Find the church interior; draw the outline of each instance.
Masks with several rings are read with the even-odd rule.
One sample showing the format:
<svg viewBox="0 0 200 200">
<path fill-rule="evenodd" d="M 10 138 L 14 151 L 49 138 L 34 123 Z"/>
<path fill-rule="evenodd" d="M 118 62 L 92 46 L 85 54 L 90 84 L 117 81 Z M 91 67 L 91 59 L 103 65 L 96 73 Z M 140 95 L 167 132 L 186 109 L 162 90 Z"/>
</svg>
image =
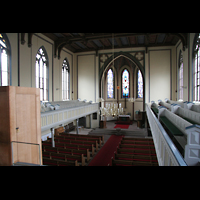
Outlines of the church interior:
<svg viewBox="0 0 200 200">
<path fill-rule="evenodd" d="M 35 166 L 41 165 L 62 166 L 199 166 L 200 160 L 200 33 L 0 33 L 1 56 L 0 61 L 0 107 L 1 111 L 0 116 L 0 166 L 20 165 Z"/>
</svg>

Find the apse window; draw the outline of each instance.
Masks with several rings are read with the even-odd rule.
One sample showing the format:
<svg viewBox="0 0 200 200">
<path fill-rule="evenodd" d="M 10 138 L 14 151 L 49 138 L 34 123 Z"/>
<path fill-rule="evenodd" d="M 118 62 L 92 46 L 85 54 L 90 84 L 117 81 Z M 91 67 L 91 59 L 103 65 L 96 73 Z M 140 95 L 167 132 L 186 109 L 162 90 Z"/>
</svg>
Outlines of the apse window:
<svg viewBox="0 0 200 200">
<path fill-rule="evenodd" d="M 113 85 L 114 85 L 113 82 L 113 71 L 110 69 L 109 68 L 107 75 L 107 98 L 113 98 L 113 92 L 114 94 Z"/>
<path fill-rule="evenodd" d="M 142 75 L 140 70 L 138 70 L 137 78 L 138 84 L 137 85 L 138 89 L 138 93 L 137 96 L 139 98 L 143 98 L 143 80 Z"/>
<path fill-rule="evenodd" d="M 129 90 L 129 73 L 127 69 L 124 69 L 123 73 L 122 74 L 122 97 L 125 98 L 129 98 L 130 97 Z"/>
</svg>

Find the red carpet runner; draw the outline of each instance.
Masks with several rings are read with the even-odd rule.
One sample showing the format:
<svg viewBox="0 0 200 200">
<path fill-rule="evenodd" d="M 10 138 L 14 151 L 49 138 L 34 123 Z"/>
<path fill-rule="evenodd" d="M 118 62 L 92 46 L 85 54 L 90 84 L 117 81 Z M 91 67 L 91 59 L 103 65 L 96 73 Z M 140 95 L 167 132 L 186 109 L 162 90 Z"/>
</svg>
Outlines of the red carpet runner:
<svg viewBox="0 0 200 200">
<path fill-rule="evenodd" d="M 111 165 L 111 159 L 114 155 L 114 153 L 117 149 L 117 146 L 119 146 L 119 142 L 122 140 L 122 136 L 111 135 L 111 136 L 104 145 L 101 149 L 93 159 L 88 166 L 108 166 L 108 163 L 110 167 Z"/>
<path fill-rule="evenodd" d="M 129 125 L 121 124 L 117 124 L 114 128 L 128 129 L 129 127 Z"/>
</svg>

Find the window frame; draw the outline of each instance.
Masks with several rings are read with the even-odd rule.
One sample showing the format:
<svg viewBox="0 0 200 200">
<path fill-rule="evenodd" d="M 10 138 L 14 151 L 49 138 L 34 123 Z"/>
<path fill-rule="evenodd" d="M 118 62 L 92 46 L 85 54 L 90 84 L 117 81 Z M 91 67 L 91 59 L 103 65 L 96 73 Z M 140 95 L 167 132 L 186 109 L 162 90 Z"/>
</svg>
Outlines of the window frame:
<svg viewBox="0 0 200 200">
<path fill-rule="evenodd" d="M 131 92 L 130 87 L 130 73 L 128 69 L 127 68 L 123 68 L 125 69 L 122 69 L 121 78 L 121 97 L 122 99 L 126 98 L 130 98 L 130 90 Z M 123 74 L 126 69 L 128 73 L 129 85 L 129 89 L 128 87 L 129 92 L 127 93 L 129 93 L 127 97 L 124 97 L 123 94 Z M 133 81 L 134 81 L 134 80 L 133 79 Z"/>
<path fill-rule="evenodd" d="M 110 68 L 109 68 L 106 74 L 106 86 L 107 90 L 105 91 L 107 91 L 106 95 L 107 99 L 114 99 L 115 98 L 115 94 L 114 96 L 115 92 L 114 87 L 115 89 L 114 84 L 114 73 L 112 69 Z M 112 97 L 108 97 L 108 72 L 111 70 L 113 77 L 112 83 L 113 85 L 113 97 L 111 98 Z"/>
<path fill-rule="evenodd" d="M 62 100 L 65 101 L 70 99 L 70 68 L 69 63 L 66 57 L 63 61 L 62 68 Z M 63 89 L 64 82 L 66 82 L 67 83 L 68 81 L 68 87 L 65 88 L 67 89 Z M 64 98 L 64 92 L 66 93 L 66 97 L 68 98 Z M 67 82 L 64 80 L 67 78 Z M 67 75 L 68 77 L 66 77 Z"/>
<path fill-rule="evenodd" d="M 138 75 L 139 71 L 140 71 L 142 79 L 142 83 L 143 82 L 143 78 L 142 73 L 140 69 L 137 69 L 136 72 L 136 98 L 141 99 L 143 99 L 144 94 L 144 90 L 143 90 L 142 97 L 139 97 L 138 92 Z M 143 88 L 143 84 L 142 87 Z"/>
<path fill-rule="evenodd" d="M 40 101 L 48 101 L 49 99 L 49 67 L 48 56 L 44 47 L 42 45 L 38 50 L 36 55 L 35 68 L 35 86 L 36 88 L 40 88 Z M 37 67 L 37 63 L 38 65 L 38 70 Z M 42 53 L 41 51 L 42 49 Z M 42 67 L 41 65 L 42 63 Z M 45 64 L 45 68 L 44 66 Z M 46 74 L 45 72 L 46 70 Z M 46 85 L 45 83 L 46 81 Z M 38 75 L 40 76 L 37 76 Z"/>
<path fill-rule="evenodd" d="M 194 36 L 193 49 L 193 101 L 200 101 L 200 33 L 196 33 L 195 38 Z"/>
</svg>

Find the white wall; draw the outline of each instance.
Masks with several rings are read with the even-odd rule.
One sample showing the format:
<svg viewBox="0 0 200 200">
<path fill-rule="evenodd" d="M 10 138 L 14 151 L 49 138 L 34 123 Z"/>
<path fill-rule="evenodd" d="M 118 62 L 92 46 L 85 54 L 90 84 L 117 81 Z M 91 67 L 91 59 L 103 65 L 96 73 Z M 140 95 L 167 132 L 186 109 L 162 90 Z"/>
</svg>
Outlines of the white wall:
<svg viewBox="0 0 200 200">
<path fill-rule="evenodd" d="M 77 55 L 77 60 L 78 60 L 77 64 L 78 84 L 78 98 L 82 98 L 80 99 L 82 100 L 86 99 L 88 101 L 92 100 L 94 103 L 96 100 L 96 79 L 97 81 L 96 72 L 96 58 L 94 54 L 91 54 L 87 55 Z"/>
<path fill-rule="evenodd" d="M 149 101 L 153 101 L 152 100 L 156 101 L 159 99 L 165 100 L 163 99 L 168 98 L 170 99 L 171 79 L 170 81 L 171 73 L 170 69 L 171 67 L 171 50 L 169 49 L 163 49 L 161 50 L 150 50 L 149 53 L 149 78 L 150 76 L 149 85 L 149 89 L 150 97 Z"/>
</svg>

